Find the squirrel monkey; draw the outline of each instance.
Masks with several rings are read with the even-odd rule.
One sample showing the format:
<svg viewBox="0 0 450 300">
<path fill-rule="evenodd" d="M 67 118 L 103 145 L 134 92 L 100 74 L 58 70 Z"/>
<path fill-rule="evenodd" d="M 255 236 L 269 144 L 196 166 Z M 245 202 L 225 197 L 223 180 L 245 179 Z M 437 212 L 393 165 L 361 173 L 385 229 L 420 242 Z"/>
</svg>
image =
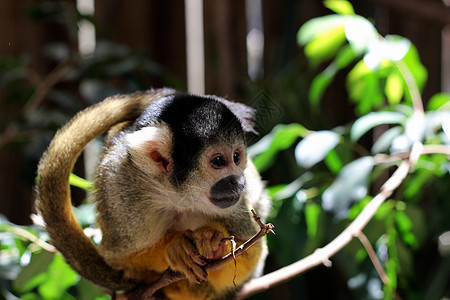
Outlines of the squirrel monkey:
<svg viewBox="0 0 450 300">
<path fill-rule="evenodd" d="M 75 270 L 87 279 L 110 290 L 129 290 L 140 284 L 154 282 L 167 268 L 184 273 L 187 279 L 172 284 L 162 289 L 159 296 L 171 299 L 214 299 L 230 297 L 245 282 L 262 271 L 267 250 L 264 238 L 236 259 L 236 266 L 231 262 L 216 270 L 205 272 L 202 267 L 209 262 L 221 258 L 231 251 L 231 245 L 223 239 L 233 235 L 238 246 L 255 234 L 259 229 L 249 210 L 254 209 L 263 220 L 267 217 L 270 205 L 258 173 L 247 155 L 244 132 L 253 131 L 251 119 L 253 111 L 250 107 L 213 96 L 198 96 L 179 93 L 169 88 L 111 97 L 80 112 L 56 134 L 39 164 L 38 171 L 39 180 L 37 208 L 42 215 L 52 242 Z M 97 223 L 103 235 L 99 248 L 84 234 L 72 211 L 68 179 L 75 162 L 87 143 L 109 129 L 96 174 L 94 199 L 97 210 Z"/>
</svg>

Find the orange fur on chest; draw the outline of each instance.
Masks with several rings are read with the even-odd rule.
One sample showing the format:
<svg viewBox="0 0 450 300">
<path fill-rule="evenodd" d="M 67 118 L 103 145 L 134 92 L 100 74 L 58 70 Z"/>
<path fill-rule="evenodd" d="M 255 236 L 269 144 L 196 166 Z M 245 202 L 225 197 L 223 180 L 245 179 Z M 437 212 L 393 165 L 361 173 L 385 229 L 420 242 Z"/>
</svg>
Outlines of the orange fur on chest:
<svg viewBox="0 0 450 300">
<path fill-rule="evenodd" d="M 115 263 L 115 267 L 125 270 L 125 274 L 126 276 L 142 282 L 149 283 L 158 278 L 160 274 L 168 268 L 168 265 L 165 259 L 165 252 L 169 243 L 182 233 L 172 233 L 168 234 L 154 245 L 142 251 L 134 253 L 124 257 Z"/>
<path fill-rule="evenodd" d="M 157 279 L 168 267 L 165 257 L 165 251 L 170 244 L 175 242 L 184 234 L 181 232 L 171 232 L 151 247 L 139 252 L 131 254 L 117 262 L 116 267 L 125 270 L 126 276 L 142 282 L 149 283 Z M 212 270 L 208 272 L 208 283 L 210 287 L 208 294 L 211 292 L 217 295 L 242 284 L 249 278 L 258 264 L 262 251 L 262 243 L 259 242 L 244 253 L 236 258 L 236 265 L 233 260 L 227 263 L 222 267 L 216 270 Z M 206 292 L 202 286 L 190 283 L 186 280 L 182 280 L 163 289 L 165 293 L 170 299 L 188 299 L 192 296 L 193 299 L 206 298 L 210 297 L 199 296 L 199 293 Z M 230 236 L 220 224 L 210 224 L 215 229 L 224 231 L 225 236 Z M 232 249 L 231 242 L 226 242 L 226 247 L 225 254 L 230 253 Z M 246 241 L 236 240 L 237 247 Z"/>
</svg>

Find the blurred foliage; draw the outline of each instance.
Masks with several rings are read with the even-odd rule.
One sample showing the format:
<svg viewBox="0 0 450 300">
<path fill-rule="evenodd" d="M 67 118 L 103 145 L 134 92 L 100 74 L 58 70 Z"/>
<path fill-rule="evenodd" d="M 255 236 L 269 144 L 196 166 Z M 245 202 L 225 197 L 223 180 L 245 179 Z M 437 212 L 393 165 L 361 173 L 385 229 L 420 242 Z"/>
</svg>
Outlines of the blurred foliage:
<svg viewBox="0 0 450 300">
<path fill-rule="evenodd" d="M 428 73 L 420 61 L 416 47 L 406 38 L 390 35 L 383 38 L 368 19 L 355 14 L 352 5 L 347 1 L 324 1 L 327 7 L 336 13 L 307 21 L 298 32 L 297 41 L 303 48 L 311 69 L 323 68 L 313 79 L 309 89 L 309 100 L 313 111 L 319 111 L 324 92 L 340 71 L 346 73 L 346 85 L 349 101 L 355 105 L 356 120 L 350 124 L 327 130 L 312 131 L 301 124 L 278 125 L 249 150 L 258 168 L 264 172 L 283 156 L 294 155 L 298 170 L 292 182 L 267 188 L 274 204 L 270 221 L 276 224 L 277 235 L 269 237 L 271 251 L 282 265 L 294 262 L 330 241 L 356 218 L 401 160 L 396 154 L 408 153 L 416 141 L 428 145 L 450 145 L 450 94 L 438 94 L 429 99 L 426 110 L 421 112 L 419 107 L 413 108 L 422 99 L 413 93 L 423 90 Z M 334 258 L 342 275 L 347 278 L 347 288 L 354 299 L 395 299 L 397 294 L 403 299 L 438 299 L 449 295 L 447 274 L 450 270 L 449 258 L 438 253 L 437 237 L 450 228 L 448 214 L 450 210 L 449 195 L 450 164 L 446 155 L 437 153 L 421 156 L 413 171 L 389 200 L 383 203 L 374 219 L 365 227 L 364 232 L 372 243 L 389 279 L 389 283 L 384 287 L 361 244 L 352 242 Z M 347 299 L 348 293 L 341 291 L 333 297 Z M 368 142 L 374 135 L 374 130 L 379 128 L 374 143 Z"/>
<path fill-rule="evenodd" d="M 272 264 L 287 265 L 311 253 L 338 235 L 367 205 L 400 160 L 393 155 L 410 151 L 414 141 L 428 145 L 450 145 L 450 95 L 441 93 L 429 99 L 424 113 L 418 113 L 413 106 L 415 86 L 421 92 L 426 82 L 427 72 L 419 58 L 417 50 L 411 42 L 400 36 L 381 36 L 369 20 L 356 14 L 351 4 L 342 0 L 331 0 L 323 2 L 334 14 L 310 20 L 300 28 L 297 38 L 312 69 L 318 74 L 313 78 L 307 96 L 304 92 L 309 79 L 299 71 L 302 63 L 292 62 L 268 83 L 263 82 L 248 86 L 249 94 L 256 95 L 253 104 L 269 110 L 257 122 L 259 132 L 266 133 L 268 128 L 274 128 L 248 149 L 255 163 L 264 176 L 275 178 L 274 182 L 289 182 L 270 186 L 266 189 L 274 201 L 270 219 L 276 226 L 277 235 L 268 236 Z M 375 216 L 364 230 L 383 265 L 390 283 L 383 286 L 364 249 L 357 240 L 352 242 L 333 258 L 333 269 L 346 284 L 330 291 L 335 299 L 394 299 L 396 293 L 403 299 L 439 299 L 450 294 L 448 288 L 449 257 L 437 251 L 437 237 L 449 229 L 450 164 L 445 154 L 430 154 L 421 156 L 413 171 L 389 200 L 383 203 Z M 44 105 L 38 105 L 32 114 L 27 114 L 26 106 L 35 94 L 38 81 L 29 66 L 27 57 L 1 57 L 0 62 L 0 77 L 4 98 L 1 126 L 17 133 L 7 142 L 28 147 L 40 154 L 56 128 L 82 107 L 119 92 L 128 92 L 144 88 L 150 78 L 161 78 L 169 86 L 184 90 L 184 85 L 154 62 L 125 46 L 100 41 L 95 53 L 89 58 L 76 58 L 75 51 L 65 44 L 49 44 L 45 53 L 57 64 L 67 63 L 67 70 L 61 81 L 50 89 Z M 0 218 L 0 297 L 11 299 L 108 299 L 101 289 L 81 279 L 64 262 L 61 256 L 47 248 L 48 236 L 40 225 L 21 227 Z M 319 110 L 325 92 L 339 72 L 346 74 L 346 88 L 357 117 L 352 123 L 333 128 L 314 130 L 308 128 L 323 128 L 325 116 Z M 29 15 L 37 18 L 66 24 L 68 32 L 76 32 L 76 23 L 60 17 L 49 8 L 50 2 L 44 7 L 34 6 Z M 95 232 L 93 206 L 84 205 L 75 209 L 77 217 L 85 229 Z M 92 188 L 91 183 L 72 175 L 70 184 L 88 190 Z M 304 299 L 311 299 L 304 286 L 289 286 L 293 295 L 301 294 Z M 283 95 L 283 104 L 271 102 L 270 95 Z M 302 123 L 280 124 L 282 118 L 302 120 Z M 322 289 L 326 282 L 317 282 L 308 289 Z M 69 14 L 82 18 L 73 7 L 66 7 L 63 11 L 74 10 Z M 100 237 L 93 234 L 93 241 L 98 242 Z M 373 143 L 374 129 L 379 130 Z M 268 93 L 258 93 L 263 88 Z M 307 97 L 309 102 L 299 101 Z"/>
<path fill-rule="evenodd" d="M 83 279 L 66 264 L 62 255 L 51 249 L 51 245 L 47 244 L 48 236 L 43 227 L 38 225 L 30 226 L 18 226 L 9 222 L 4 218 L 0 217 L 0 271 L 1 285 L 0 296 L 4 299 L 23 299 L 27 300 L 44 299 L 110 299 L 110 297 L 104 294 L 104 290 Z M 75 208 L 76 215 L 83 226 L 87 227 L 95 222 L 95 215 L 93 207 L 88 204 Z"/>
</svg>

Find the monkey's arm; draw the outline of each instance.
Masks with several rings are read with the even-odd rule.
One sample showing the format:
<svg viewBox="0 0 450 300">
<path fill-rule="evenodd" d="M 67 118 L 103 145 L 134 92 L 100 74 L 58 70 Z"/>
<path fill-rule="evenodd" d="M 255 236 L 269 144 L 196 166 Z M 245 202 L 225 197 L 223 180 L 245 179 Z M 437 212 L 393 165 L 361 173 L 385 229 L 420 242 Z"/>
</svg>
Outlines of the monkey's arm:
<svg viewBox="0 0 450 300">
<path fill-rule="evenodd" d="M 262 240 L 236 258 L 236 266 L 233 260 L 218 269 L 209 271 L 207 275 L 200 267 L 214 260 L 221 258 L 232 251 L 231 242 L 222 240 L 230 235 L 223 224 L 219 222 L 212 222 L 193 231 L 188 230 L 184 232 L 176 231 L 169 232 L 154 245 L 144 250 L 123 257 L 114 264 L 119 269 L 124 269 L 127 277 L 132 278 L 140 282 L 150 283 L 158 279 L 167 268 L 184 273 L 189 280 L 180 281 L 163 288 L 165 295 L 177 299 L 198 299 L 202 297 L 210 298 L 214 295 L 218 296 L 228 291 L 240 286 L 251 277 L 260 261 L 265 254 Z M 237 247 L 246 241 L 235 237 Z M 201 282 L 201 285 L 196 285 Z"/>
<path fill-rule="evenodd" d="M 85 278 L 99 285 L 113 290 L 128 289 L 136 285 L 131 281 L 123 277 L 122 272 L 112 269 L 99 254 L 97 249 L 90 239 L 85 236 L 72 211 L 68 178 L 78 157 L 88 142 L 118 123 L 137 118 L 147 105 L 159 98 L 173 94 L 174 90 L 166 89 L 136 93 L 131 95 L 111 97 L 79 113 L 55 135 L 47 151 L 43 156 L 38 167 L 38 197 L 37 208 L 42 215 L 52 242 L 59 251 L 63 254 L 70 265 Z"/>
</svg>

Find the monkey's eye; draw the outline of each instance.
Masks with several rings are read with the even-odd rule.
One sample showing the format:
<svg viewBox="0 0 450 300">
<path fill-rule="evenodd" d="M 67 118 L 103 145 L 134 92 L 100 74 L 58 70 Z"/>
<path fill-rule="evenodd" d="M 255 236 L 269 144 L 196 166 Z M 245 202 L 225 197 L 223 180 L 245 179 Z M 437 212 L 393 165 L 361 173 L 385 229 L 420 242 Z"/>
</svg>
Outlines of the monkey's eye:
<svg viewBox="0 0 450 300">
<path fill-rule="evenodd" d="M 233 155 L 233 161 L 235 165 L 238 165 L 240 162 L 240 156 L 239 152 L 235 152 Z"/>
<path fill-rule="evenodd" d="M 224 156 L 218 155 L 213 158 L 210 163 L 216 168 L 221 168 L 225 166 L 226 164 L 226 160 L 222 157 Z"/>
</svg>

